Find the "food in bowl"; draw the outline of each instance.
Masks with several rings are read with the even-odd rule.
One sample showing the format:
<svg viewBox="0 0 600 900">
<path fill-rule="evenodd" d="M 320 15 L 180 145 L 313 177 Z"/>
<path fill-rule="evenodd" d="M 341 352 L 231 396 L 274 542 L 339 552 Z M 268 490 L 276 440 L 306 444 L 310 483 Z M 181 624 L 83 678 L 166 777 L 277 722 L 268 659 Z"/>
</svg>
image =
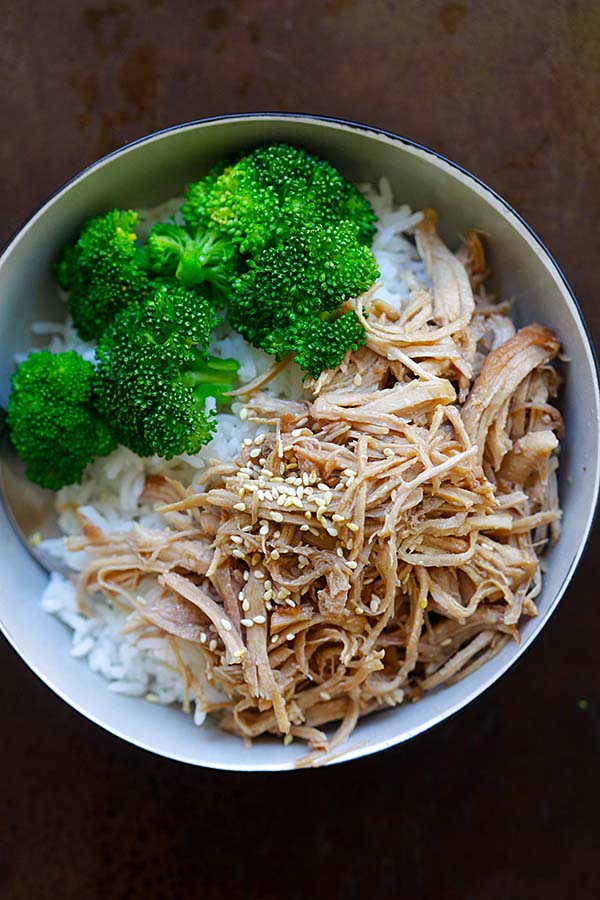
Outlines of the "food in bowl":
<svg viewBox="0 0 600 900">
<path fill-rule="evenodd" d="M 266 732 L 303 740 L 320 753 L 344 741 L 360 717 L 465 676 L 518 636 L 518 623 L 533 614 L 541 584 L 540 551 L 560 533 L 556 475 L 562 420 L 556 408 L 558 339 L 539 324 L 516 330 L 506 305 L 486 293 L 487 265 L 481 236 L 471 231 L 455 255 L 441 242 L 435 213 L 395 205 L 386 181 L 359 192 L 324 161 L 282 144 L 245 153 L 188 188 L 185 200 L 141 215 L 117 209 L 90 222 L 57 266 L 72 317 L 65 323 L 36 326 L 50 336 L 48 352 L 34 353 L 18 367 L 8 413 L 14 439 L 36 480 L 59 491 L 56 504 L 67 539 L 50 546 L 80 572 L 76 585 L 53 574 L 42 602 L 74 629 L 73 651 L 109 679 L 109 689 L 144 696 L 152 702 L 181 702 L 199 723 L 208 712 L 248 741 Z M 338 722 L 333 738 L 322 729 Z"/>
</svg>

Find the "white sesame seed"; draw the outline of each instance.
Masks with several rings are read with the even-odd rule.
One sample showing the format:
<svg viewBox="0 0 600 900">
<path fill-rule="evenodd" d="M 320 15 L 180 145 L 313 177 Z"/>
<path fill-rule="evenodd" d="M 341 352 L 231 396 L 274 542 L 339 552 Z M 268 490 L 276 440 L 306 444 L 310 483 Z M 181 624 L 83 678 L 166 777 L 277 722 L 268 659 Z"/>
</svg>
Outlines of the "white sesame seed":
<svg viewBox="0 0 600 900">
<path fill-rule="evenodd" d="M 233 508 L 239 511 L 245 511 L 246 507 L 244 503 L 242 502 L 234 504 Z"/>
<path fill-rule="evenodd" d="M 294 608 L 296 605 L 295 601 L 291 598 L 287 598 L 286 597 L 285 602 L 289 607 Z"/>
<path fill-rule="evenodd" d="M 280 637 L 276 634 L 271 637 L 271 643 L 274 644 L 278 642 L 279 638 Z"/>
<path fill-rule="evenodd" d="M 252 440 L 253 439 L 245 438 L 242 442 L 242 446 L 245 447 L 249 446 L 253 443 Z"/>
<path fill-rule="evenodd" d="M 351 550 L 353 548 L 354 544 L 354 542 L 352 538 L 351 538 L 346 541 L 346 547 Z"/>
<path fill-rule="evenodd" d="M 451 644 L 452 640 L 451 638 L 447 638 L 441 642 L 441 645 L 442 647 L 447 646 L 450 644 Z"/>
<path fill-rule="evenodd" d="M 287 497 L 285 494 L 280 494 L 277 499 L 277 503 L 278 505 L 283 507 L 285 504 Z"/>
<path fill-rule="evenodd" d="M 275 511 L 271 513 L 271 519 L 276 522 L 280 523 L 283 522 L 283 515 L 279 512 Z"/>
<path fill-rule="evenodd" d="M 244 594 L 243 590 L 240 590 L 238 593 L 238 599 L 241 603 L 244 599 Z"/>
<path fill-rule="evenodd" d="M 265 576 L 264 577 L 264 572 L 259 569 L 255 569 L 253 573 L 254 577 L 258 580 L 263 580 Z"/>
<path fill-rule="evenodd" d="M 249 573 L 246 569 L 243 574 L 243 579 L 246 583 L 249 579 Z"/>
<path fill-rule="evenodd" d="M 289 452 L 293 450 L 293 445 L 287 445 L 283 447 L 283 452 L 285 453 Z"/>
<path fill-rule="evenodd" d="M 306 510 L 304 514 L 305 518 L 307 519 L 311 519 L 312 517 L 312 513 L 310 510 Z"/>
<path fill-rule="evenodd" d="M 246 612 L 250 610 L 250 602 L 246 599 L 245 598 L 242 602 L 242 610 Z"/>
<path fill-rule="evenodd" d="M 272 581 L 268 579 L 266 579 L 264 584 L 265 590 L 270 590 L 268 589 L 272 588 Z"/>
<path fill-rule="evenodd" d="M 307 524 L 302 524 L 300 527 L 300 531 L 308 531 L 310 526 Z"/>
<path fill-rule="evenodd" d="M 359 527 L 356 523 L 352 522 L 349 522 L 347 526 L 349 530 L 355 533 L 359 531 Z"/>
<path fill-rule="evenodd" d="M 260 446 L 265 440 L 267 435 L 265 433 L 261 433 L 255 437 L 254 442 L 255 446 Z"/>
<path fill-rule="evenodd" d="M 271 502 L 275 499 L 274 495 L 271 490 L 265 490 L 264 495 L 265 499 Z"/>
<path fill-rule="evenodd" d="M 332 521 L 336 523 L 341 523 L 345 521 L 345 520 L 343 516 L 337 513 L 336 513 L 332 515 Z"/>
<path fill-rule="evenodd" d="M 265 624 L 266 620 L 265 616 L 261 615 L 257 615 L 253 617 L 253 620 L 255 624 Z"/>
<path fill-rule="evenodd" d="M 264 501 L 265 497 L 264 491 L 260 489 L 257 492 L 257 496 L 259 501 Z"/>
<path fill-rule="evenodd" d="M 273 473 L 270 469 L 264 468 L 263 469 L 261 474 L 267 478 L 268 479 L 272 479 L 273 477 Z"/>
<path fill-rule="evenodd" d="M 298 437 L 302 436 L 302 430 L 298 428 L 296 429 L 294 429 L 291 433 L 292 437 Z"/>
<path fill-rule="evenodd" d="M 231 541 L 236 544 L 242 544 L 243 540 L 240 536 L 236 535 L 232 535 L 231 537 Z"/>
<path fill-rule="evenodd" d="M 392 448 L 386 447 L 383 451 L 383 455 L 387 457 L 391 457 L 394 456 L 394 452 Z"/>
<path fill-rule="evenodd" d="M 271 554 L 271 558 L 274 560 L 278 560 L 280 558 L 280 554 L 278 550 L 276 549 L 274 549 Z"/>
<path fill-rule="evenodd" d="M 251 477 L 250 474 L 240 471 L 238 473 L 238 478 L 243 481 L 247 480 Z"/>
<path fill-rule="evenodd" d="M 348 560 L 347 563 L 348 567 L 352 569 L 353 570 L 357 568 L 358 567 L 358 563 L 354 560 Z"/>
<path fill-rule="evenodd" d="M 295 498 L 290 497 L 292 496 L 288 496 L 284 498 L 283 507 L 286 508 L 290 508 L 290 507 L 295 504 L 293 502 Z"/>
<path fill-rule="evenodd" d="M 252 619 L 246 618 L 244 618 L 240 620 L 242 625 L 247 628 L 249 628 L 253 627 L 254 623 Z"/>
<path fill-rule="evenodd" d="M 281 533 L 279 530 L 275 530 L 273 534 L 274 539 L 278 539 L 281 535 Z M 285 551 L 286 550 L 282 551 L 285 552 Z"/>
<path fill-rule="evenodd" d="M 355 471 L 349 468 L 345 468 L 342 472 L 342 474 L 348 477 L 353 476 L 357 473 Z"/>
<path fill-rule="evenodd" d="M 319 490 L 324 491 L 324 492 L 328 490 L 329 490 L 329 486 L 326 484 L 322 482 L 319 482 L 317 486 Z"/>
<path fill-rule="evenodd" d="M 362 384 L 362 378 L 360 374 L 356 373 L 353 379 L 353 381 L 354 385 L 358 387 Z"/>
<path fill-rule="evenodd" d="M 362 607 L 358 606 L 356 607 L 355 608 L 355 612 L 357 615 L 361 615 L 364 614 L 364 610 Z"/>
<path fill-rule="evenodd" d="M 341 547 L 337 547 L 336 549 L 336 553 L 338 556 L 343 558 L 343 551 Z"/>
<path fill-rule="evenodd" d="M 244 559 L 245 557 L 245 552 L 240 549 L 237 548 L 232 550 L 232 556 L 233 556 L 240 559 Z"/>
<path fill-rule="evenodd" d="M 207 636 L 206 633 L 202 632 L 200 638 L 201 643 L 204 644 L 205 644 L 207 640 Z"/>
<path fill-rule="evenodd" d="M 308 473 L 304 472 L 302 474 L 302 481 L 305 486 L 308 486 L 309 482 L 309 478 Z"/>
<path fill-rule="evenodd" d="M 270 588 L 266 590 L 264 594 L 263 599 L 267 602 L 271 601 L 275 596 L 274 592 L 272 588 Z"/>
<path fill-rule="evenodd" d="M 310 484 L 314 484 L 317 482 L 318 476 L 316 471 L 314 471 L 309 474 L 309 480 Z"/>
<path fill-rule="evenodd" d="M 222 618 L 220 621 L 223 628 L 227 631 L 231 631 L 232 629 L 232 625 L 230 621 L 226 619 Z"/>
<path fill-rule="evenodd" d="M 286 639 L 287 641 L 291 641 L 295 639 L 295 634 L 290 632 L 291 633 L 286 634 Z"/>
<path fill-rule="evenodd" d="M 327 506 L 330 504 L 333 496 L 331 491 L 327 490 L 324 495 L 323 498 L 323 503 Z"/>
<path fill-rule="evenodd" d="M 214 639 L 212 639 L 209 644 L 209 649 L 212 653 L 216 650 L 217 646 L 217 641 Z"/>
<path fill-rule="evenodd" d="M 255 459 L 259 457 L 260 455 L 260 449 L 258 448 L 253 448 L 249 453 L 250 458 Z"/>
<path fill-rule="evenodd" d="M 331 536 L 333 537 L 337 537 L 338 535 L 338 531 L 336 528 L 332 527 L 328 527 L 327 529 L 327 533 Z"/>
<path fill-rule="evenodd" d="M 329 701 L 331 700 L 331 696 L 328 692 L 324 691 L 321 691 L 319 695 L 323 701 Z"/>
<path fill-rule="evenodd" d="M 372 612 L 376 613 L 378 611 L 380 604 L 380 600 L 376 595 L 372 595 L 370 603 L 370 607 L 372 611 Z"/>
<path fill-rule="evenodd" d="M 239 412 L 239 417 L 241 421 L 243 421 L 247 420 L 248 416 L 249 413 L 247 408 L 246 407 L 242 407 Z"/>
<path fill-rule="evenodd" d="M 354 475 L 352 475 L 347 478 L 346 486 L 348 487 L 353 483 L 356 478 L 356 476 Z"/>
<path fill-rule="evenodd" d="M 265 522 L 265 524 L 261 526 L 259 530 L 259 534 L 263 536 L 269 533 L 269 526 Z"/>
</svg>

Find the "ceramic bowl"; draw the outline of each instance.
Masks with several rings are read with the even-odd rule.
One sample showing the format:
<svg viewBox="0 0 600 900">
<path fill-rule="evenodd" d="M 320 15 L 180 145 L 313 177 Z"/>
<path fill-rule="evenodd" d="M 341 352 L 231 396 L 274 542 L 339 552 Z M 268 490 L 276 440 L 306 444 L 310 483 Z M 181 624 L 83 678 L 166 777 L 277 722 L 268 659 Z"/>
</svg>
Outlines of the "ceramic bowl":
<svg viewBox="0 0 600 900">
<path fill-rule="evenodd" d="M 520 646 L 511 642 L 494 659 L 458 683 L 429 693 L 417 703 L 386 710 L 362 720 L 335 762 L 371 754 L 400 743 L 434 726 L 479 696 L 515 662 L 544 627 L 564 593 L 581 555 L 592 524 L 598 491 L 600 406 L 597 369 L 590 338 L 575 298 L 557 264 L 534 232 L 505 201 L 470 173 L 431 150 L 400 137 L 359 124 L 301 115 L 253 114 L 205 120 L 174 127 L 126 145 L 83 171 L 53 195 L 14 237 L 0 258 L 0 403 L 5 403 L 15 353 L 29 347 L 31 320 L 51 317 L 58 304 L 50 266 L 65 243 L 74 238 L 85 219 L 114 207 L 146 207 L 181 193 L 185 183 L 199 178 L 216 159 L 262 142 L 281 140 L 306 147 L 336 164 L 349 178 L 362 182 L 375 181 L 382 175 L 389 177 L 396 197 L 417 209 L 429 205 L 439 210 L 444 238 L 454 247 L 470 226 L 488 233 L 494 292 L 513 301 L 513 313 L 519 325 L 538 320 L 559 334 L 567 360 L 561 402 L 567 433 L 561 450 L 560 493 L 564 513 L 562 538 L 545 555 L 546 572 L 537 617 L 523 623 Z M 33 671 L 64 700 L 95 723 L 135 745 L 173 759 L 214 768 L 247 771 L 291 769 L 305 749 L 296 742 L 288 747 L 276 739 L 258 742 L 247 750 L 239 738 L 223 732 L 210 722 L 198 729 L 179 709 L 162 707 L 109 692 L 104 681 L 83 662 L 70 657 L 70 635 L 65 625 L 42 611 L 38 602 L 47 577 L 20 542 L 0 506 L 0 624 L 8 640 Z"/>
</svg>

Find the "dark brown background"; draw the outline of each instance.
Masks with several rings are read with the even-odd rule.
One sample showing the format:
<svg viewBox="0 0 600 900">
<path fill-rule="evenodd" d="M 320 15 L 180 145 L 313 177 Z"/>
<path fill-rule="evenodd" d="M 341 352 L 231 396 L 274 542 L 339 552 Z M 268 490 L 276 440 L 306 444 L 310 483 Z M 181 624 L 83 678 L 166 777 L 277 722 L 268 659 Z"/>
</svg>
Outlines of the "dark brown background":
<svg viewBox="0 0 600 900">
<path fill-rule="evenodd" d="M 223 898 L 360 900 L 367 896 L 496 900 L 583 900 L 600 896 L 598 760 L 600 748 L 597 587 L 598 531 L 558 613 L 521 664 L 468 709 L 425 736 L 375 758 L 327 770 L 268 776 L 218 774 L 164 761 L 129 746 L 87 722 L 51 694 L 3 643 L 0 659 L 2 814 L 1 819 L 0 896 L 17 900 L 44 898 Z M 553 250 L 569 276 L 596 336 L 600 336 L 598 303 L 600 238 L 600 8 L 597 3 L 506 0 L 502 3 L 383 0 L 168 2 L 3 0 L 0 30 L 0 238 L 6 239 L 46 195 L 86 163 L 145 132 L 188 119 L 247 110 L 307 111 L 366 121 L 426 143 L 475 172 L 515 205 Z"/>
</svg>

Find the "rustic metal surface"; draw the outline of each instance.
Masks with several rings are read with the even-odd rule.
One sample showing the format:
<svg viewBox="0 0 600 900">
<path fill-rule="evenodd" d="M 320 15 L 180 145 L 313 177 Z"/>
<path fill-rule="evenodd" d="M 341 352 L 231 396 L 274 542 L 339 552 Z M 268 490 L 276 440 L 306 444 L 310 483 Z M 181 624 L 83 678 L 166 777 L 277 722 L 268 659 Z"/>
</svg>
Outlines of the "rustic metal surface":
<svg viewBox="0 0 600 900">
<path fill-rule="evenodd" d="M 586 900 L 600 896 L 598 829 L 600 722 L 598 659 L 600 624 L 596 601 L 599 530 L 557 614 L 522 663 L 469 708 L 430 733 L 385 754 L 339 768 L 276 776 L 219 774 L 170 763 L 134 749 L 85 721 L 48 691 L 4 643 L 0 649 L 0 759 L 3 777 L 0 849 L 0 896 L 17 900 L 44 898 L 216 898 L 361 900 L 365 896 L 502 900 Z M 506 0 L 501 4 L 376 0 L 191 2 L 112 0 L 93 2 L 4 0 L 0 22 L 0 106 L 3 134 L 0 144 L 0 239 L 5 239 L 55 187 L 96 157 L 145 132 L 190 118 L 255 109 L 315 112 L 370 122 L 427 143 L 475 172 L 515 205 L 552 249 L 571 281 L 595 335 L 600 338 L 600 227 L 600 8 L 595 3 Z"/>
</svg>

